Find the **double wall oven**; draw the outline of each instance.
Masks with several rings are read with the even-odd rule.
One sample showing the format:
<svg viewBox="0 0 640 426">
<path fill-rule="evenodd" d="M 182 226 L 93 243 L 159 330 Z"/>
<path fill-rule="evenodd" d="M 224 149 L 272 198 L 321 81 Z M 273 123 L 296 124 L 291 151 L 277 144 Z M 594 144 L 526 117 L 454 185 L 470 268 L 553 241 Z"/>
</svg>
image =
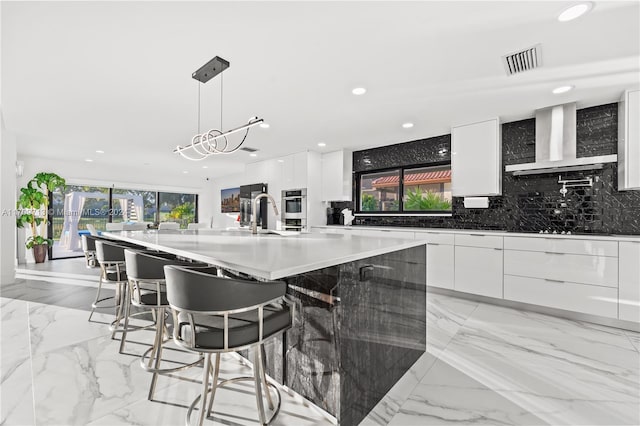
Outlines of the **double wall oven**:
<svg viewBox="0 0 640 426">
<path fill-rule="evenodd" d="M 281 212 L 282 220 L 282 230 L 301 231 L 307 231 L 307 192 L 306 187 L 302 189 L 283 190 L 281 198 L 282 206 Z"/>
</svg>

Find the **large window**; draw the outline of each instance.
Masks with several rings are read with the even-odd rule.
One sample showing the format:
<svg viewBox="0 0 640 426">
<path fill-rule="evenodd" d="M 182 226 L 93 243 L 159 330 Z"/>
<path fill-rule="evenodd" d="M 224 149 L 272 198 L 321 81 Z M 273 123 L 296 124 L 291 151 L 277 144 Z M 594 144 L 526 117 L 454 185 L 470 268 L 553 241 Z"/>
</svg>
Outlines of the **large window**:
<svg viewBox="0 0 640 426">
<path fill-rule="evenodd" d="M 405 168 L 359 174 L 359 212 L 386 213 L 390 212 L 407 213 L 450 213 L 452 204 L 451 189 L 451 173 L 450 164 L 445 165 Z"/>
<path fill-rule="evenodd" d="M 159 222 L 175 222 L 179 223 L 182 229 L 186 229 L 188 224 L 195 222 L 196 206 L 196 197 L 194 194 L 174 193 L 167 193 L 161 192 L 159 195 Z"/>
<path fill-rule="evenodd" d="M 404 189 L 403 202 L 404 211 L 451 211 L 451 171 L 450 166 L 443 166 L 439 167 L 428 167 L 403 170 L 403 179 Z"/>
<path fill-rule="evenodd" d="M 112 190 L 113 206 L 113 213 L 112 220 L 114 223 L 123 222 L 156 222 L 156 192 L 117 188 Z"/>
<path fill-rule="evenodd" d="M 382 212 L 389 211 L 399 211 L 399 205 L 400 183 L 399 185 L 400 170 L 390 171 L 366 174 L 361 175 L 360 184 L 360 211 L 367 211 Z"/>
</svg>

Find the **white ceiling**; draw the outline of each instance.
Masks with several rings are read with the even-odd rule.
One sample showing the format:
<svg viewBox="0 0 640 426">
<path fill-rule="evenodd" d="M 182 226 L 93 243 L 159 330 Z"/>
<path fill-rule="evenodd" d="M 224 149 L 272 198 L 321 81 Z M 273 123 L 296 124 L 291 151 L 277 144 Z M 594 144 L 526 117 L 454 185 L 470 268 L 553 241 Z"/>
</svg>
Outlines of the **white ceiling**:
<svg viewBox="0 0 640 426">
<path fill-rule="evenodd" d="M 180 174 L 187 169 L 193 178 L 214 177 L 242 170 L 241 164 L 310 149 L 318 151 L 317 142 L 326 142 L 325 152 L 345 147 L 357 149 L 390 144 L 448 133 L 450 126 L 498 116 L 507 121 L 532 116 L 535 108 L 577 100 L 579 107 L 617 100 L 624 89 L 640 83 L 640 2 L 596 2 L 592 12 L 574 21 L 560 24 L 555 17 L 571 2 L 388 2 L 44 2 L 2 2 L 2 108 L 7 129 L 18 135 L 18 154 L 81 161 L 89 157 L 101 163 L 139 167 L 145 161 L 149 171 Z M 245 145 L 260 149 L 256 159 L 244 153 L 192 163 L 171 154 L 177 144 L 187 144 L 197 129 L 198 84 L 190 74 L 217 54 L 231 62 L 231 68 L 224 73 L 224 130 L 240 125 L 255 114 L 270 123 L 270 129 L 253 128 Z M 506 76 L 500 56 L 541 42 L 544 67 L 521 75 Z M 202 130 L 220 126 L 220 76 L 202 86 Z M 565 95 L 550 94 L 554 86 L 572 84 L 577 88 Z M 359 85 L 369 89 L 364 96 L 353 96 L 351 90 Z M 413 129 L 402 129 L 402 122 L 414 122 Z M 107 152 L 101 156 L 94 153 L 98 148 Z"/>
</svg>

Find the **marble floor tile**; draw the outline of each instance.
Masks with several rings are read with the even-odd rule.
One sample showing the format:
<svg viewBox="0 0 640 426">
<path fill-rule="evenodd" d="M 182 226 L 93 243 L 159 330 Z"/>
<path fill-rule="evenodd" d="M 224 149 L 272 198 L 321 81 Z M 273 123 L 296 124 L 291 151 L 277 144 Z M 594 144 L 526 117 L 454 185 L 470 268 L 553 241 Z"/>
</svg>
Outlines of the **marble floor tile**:
<svg viewBox="0 0 640 426">
<path fill-rule="evenodd" d="M 438 360 L 390 422 L 390 426 L 461 424 L 490 425 L 538 425 L 543 423 L 535 414 L 504 397 L 499 390 L 493 389 L 455 368 L 442 361 Z"/>
<path fill-rule="evenodd" d="M 479 305 L 479 302 L 476 302 L 433 293 L 428 293 L 427 298 L 427 350 L 431 353 L 437 356 L 447 345 L 460 327 Z"/>
<path fill-rule="evenodd" d="M 481 305 L 466 322 L 439 358 L 458 370 L 504 396 L 549 424 L 640 424 L 640 356 L 622 330 L 501 307 Z"/>
<path fill-rule="evenodd" d="M 156 392 L 155 401 L 141 400 L 113 412 L 89 424 L 93 426 L 102 425 L 183 425 L 188 407 L 201 391 L 202 369 L 198 368 L 199 377 L 194 381 L 183 380 L 179 381 L 162 376 L 159 383 L 172 383 Z M 240 382 L 216 390 L 213 415 L 205 424 L 248 425 L 259 424 L 253 382 Z M 282 408 L 272 425 L 331 425 L 332 423 L 321 414 L 309 406 L 305 400 L 295 394 L 289 395 L 286 390 L 281 389 Z M 223 355 L 221 366 L 220 378 L 225 379 L 252 374 L 251 369 L 230 355 Z M 197 417 L 199 411 L 195 410 L 192 421 Z"/>
<path fill-rule="evenodd" d="M 88 319 L 88 313 L 82 310 L 70 309 L 62 307 L 37 303 L 30 303 L 29 310 L 30 321 L 29 326 L 32 352 L 34 356 L 42 353 L 102 336 L 110 335 L 108 325 L 116 316 L 95 312 L 90 323 Z"/>
<path fill-rule="evenodd" d="M 626 331 L 625 329 L 625 333 L 629 339 L 636 349 L 636 350 L 640 352 L 640 333 L 635 332 L 631 331 Z"/>
<path fill-rule="evenodd" d="M 32 376 L 29 335 L 29 304 L 23 301 L 3 298 L 0 301 L 0 335 L 2 339 L 0 343 L 0 425 L 35 425 L 34 410 L 34 403 L 32 389 Z"/>
<path fill-rule="evenodd" d="M 118 353 L 119 341 L 113 340 L 108 335 L 55 349 L 33 356 L 33 370 L 34 392 L 36 403 L 36 423 L 41 424 L 85 424 L 134 402 L 146 398 L 151 375 L 139 366 L 139 357 L 125 355 Z"/>
</svg>

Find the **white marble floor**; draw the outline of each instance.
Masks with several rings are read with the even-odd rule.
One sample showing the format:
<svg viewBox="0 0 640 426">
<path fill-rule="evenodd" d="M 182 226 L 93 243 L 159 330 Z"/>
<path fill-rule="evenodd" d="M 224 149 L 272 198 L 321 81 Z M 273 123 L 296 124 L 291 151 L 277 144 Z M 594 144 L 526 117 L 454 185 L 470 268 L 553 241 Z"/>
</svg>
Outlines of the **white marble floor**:
<svg viewBox="0 0 640 426">
<path fill-rule="evenodd" d="M 361 425 L 491 424 L 496 425 L 640 425 L 640 334 L 439 295 L 430 294 L 428 298 L 428 350 L 372 411 Z M 147 348 L 153 337 L 151 332 L 141 331 L 132 334 L 124 355 L 118 353 L 118 342 L 111 339 L 106 325 L 113 317 L 108 314 L 94 314 L 95 322 L 87 322 L 88 312 L 72 296 L 48 298 L 40 280 L 35 284 L 27 280 L 20 285 L 32 289 L 33 297 L 14 286 L 0 286 L 0 373 L 1 425 L 182 425 L 187 406 L 200 390 L 200 367 L 172 376 L 160 378 L 154 402 L 146 399 L 150 376 L 140 368 L 137 356 Z M 244 425 L 257 423 L 252 385 L 239 383 L 216 394 L 216 414 L 206 424 Z M 297 426 L 332 424 L 322 414 L 299 397 L 283 392 L 283 406 L 275 424 Z M 231 377 L 248 372 L 247 367 L 230 355 L 223 358 L 222 376 Z M 80 260 L 66 260 L 55 269 L 85 268 Z M 55 286 L 57 292 L 67 293 L 58 280 Z M 172 359 L 185 357 L 171 350 Z M 82 293 L 91 289 L 75 285 Z"/>
</svg>

